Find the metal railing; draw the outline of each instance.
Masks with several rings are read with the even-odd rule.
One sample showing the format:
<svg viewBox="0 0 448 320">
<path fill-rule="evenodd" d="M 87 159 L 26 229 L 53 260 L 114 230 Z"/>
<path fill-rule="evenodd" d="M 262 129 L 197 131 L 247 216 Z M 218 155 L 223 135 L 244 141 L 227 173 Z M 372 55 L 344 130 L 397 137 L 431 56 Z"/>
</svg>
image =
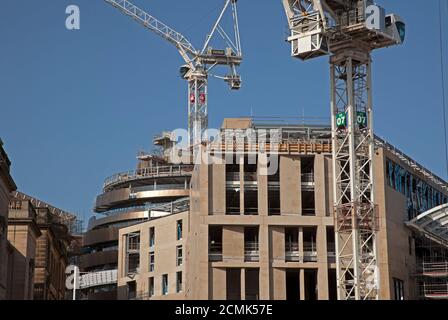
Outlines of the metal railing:
<svg viewBox="0 0 448 320">
<path fill-rule="evenodd" d="M 239 172 L 227 172 L 226 175 L 226 181 L 229 182 L 239 182 L 240 180 L 240 176 Z"/>
<path fill-rule="evenodd" d="M 299 250 L 299 244 L 295 242 L 289 242 L 285 244 L 285 261 L 288 262 L 300 262 L 301 260 L 301 258 Z"/>
<path fill-rule="evenodd" d="M 105 180 L 103 187 L 105 189 L 114 185 L 114 184 L 136 180 L 145 178 L 158 177 L 165 177 L 176 176 L 191 175 L 193 171 L 194 167 L 193 165 L 175 165 L 169 166 L 145 168 L 141 169 L 133 170 L 112 175 Z"/>
<path fill-rule="evenodd" d="M 222 247 L 222 243 L 210 243 L 209 246 L 209 261 L 221 261 L 223 260 Z"/>
<path fill-rule="evenodd" d="M 315 178 L 314 173 L 305 173 L 301 174 L 301 181 L 302 183 L 311 184 L 315 183 Z"/>
<path fill-rule="evenodd" d="M 250 262 L 254 262 L 259 261 L 259 242 L 253 241 L 246 241 L 244 244 L 244 257 L 245 261 Z"/>
<path fill-rule="evenodd" d="M 448 261 L 443 261 L 445 262 L 423 262 L 423 275 L 431 277 L 448 277 Z"/>
<path fill-rule="evenodd" d="M 425 298 L 430 299 L 444 299 L 442 300 L 448 299 L 448 281 L 444 281 L 446 282 L 432 283 L 424 283 L 422 288 L 423 292 Z"/>
<path fill-rule="evenodd" d="M 315 208 L 302 208 L 302 215 L 307 216 L 313 216 L 317 213 L 316 212 Z"/>
<path fill-rule="evenodd" d="M 317 250 L 316 243 L 314 242 L 304 242 L 303 248 L 304 252 L 303 262 L 317 262 Z"/>
</svg>

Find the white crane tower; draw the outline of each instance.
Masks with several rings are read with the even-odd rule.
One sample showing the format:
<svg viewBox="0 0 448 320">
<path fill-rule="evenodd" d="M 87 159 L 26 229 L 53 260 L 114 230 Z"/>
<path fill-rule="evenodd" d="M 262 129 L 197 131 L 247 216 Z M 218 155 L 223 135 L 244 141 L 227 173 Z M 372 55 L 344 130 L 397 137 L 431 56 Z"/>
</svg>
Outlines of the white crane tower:
<svg viewBox="0 0 448 320">
<path fill-rule="evenodd" d="M 373 186 L 373 166 L 374 144 L 372 106 L 371 52 L 376 49 L 402 44 L 405 37 L 405 23 L 395 14 L 386 15 L 384 9 L 370 0 L 282 0 L 286 13 L 291 34 L 288 40 L 292 46 L 292 56 L 304 60 L 330 55 L 331 81 L 331 100 L 333 155 L 333 184 L 337 281 L 338 300 L 367 300 L 378 299 L 379 289 L 379 274 L 376 247 L 378 225 Z"/>
<path fill-rule="evenodd" d="M 208 76 L 210 71 L 217 66 L 226 66 L 230 69 L 229 73 L 224 76 L 213 75 L 214 77 L 219 78 L 227 82 L 232 90 L 239 90 L 241 86 L 241 79 L 236 69 L 242 63 L 242 54 L 238 21 L 237 0 L 225 0 L 224 7 L 221 12 L 209 35 L 207 35 L 205 42 L 201 50 L 196 50 L 189 40 L 181 34 L 155 18 L 127 0 L 104 0 L 125 14 L 131 17 L 144 26 L 171 43 L 173 43 L 186 63 L 180 69 L 181 77 L 188 81 L 188 118 L 189 146 L 196 145 L 202 142 L 203 133 L 208 127 Z M 233 23 L 233 29 L 231 33 L 223 28 L 221 23 L 228 9 L 231 8 Z M 219 34 L 228 47 L 216 49 L 210 46 L 212 40 L 216 34 Z"/>
</svg>

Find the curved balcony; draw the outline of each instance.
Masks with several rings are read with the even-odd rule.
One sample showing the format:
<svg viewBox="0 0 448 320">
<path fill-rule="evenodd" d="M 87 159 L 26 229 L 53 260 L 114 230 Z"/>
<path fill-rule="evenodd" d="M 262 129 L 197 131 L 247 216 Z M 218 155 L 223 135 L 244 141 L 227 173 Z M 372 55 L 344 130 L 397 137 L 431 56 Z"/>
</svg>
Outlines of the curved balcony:
<svg viewBox="0 0 448 320">
<path fill-rule="evenodd" d="M 118 250 L 113 250 L 109 251 L 103 251 L 87 254 L 80 257 L 80 264 L 83 269 L 109 264 L 116 264 L 118 261 Z"/>
<path fill-rule="evenodd" d="M 118 228 L 110 227 L 112 228 L 105 228 L 96 230 L 92 230 L 86 233 L 85 234 L 83 238 L 83 246 L 89 246 L 97 244 L 105 243 L 114 241 L 118 241 L 118 234 L 119 236 Z"/>
<path fill-rule="evenodd" d="M 172 177 L 187 176 L 191 176 L 193 171 L 194 167 L 193 165 L 178 165 L 176 166 L 169 166 L 149 168 L 145 168 L 116 174 L 106 179 L 102 188 L 106 191 L 120 184 L 143 179 L 161 177 Z"/>
<path fill-rule="evenodd" d="M 134 220 L 143 219 L 148 217 L 147 211 L 143 209 L 144 210 L 141 209 L 136 211 L 126 212 L 121 214 L 109 216 L 103 218 L 97 219 L 93 216 L 89 222 L 89 227 L 88 225 L 89 230 L 92 230 L 100 226 L 105 225 L 116 224 L 122 222 Z"/>
<path fill-rule="evenodd" d="M 134 188 L 133 189 L 129 188 L 114 190 L 105 193 L 97 197 L 95 207 L 95 211 L 100 213 L 108 211 L 116 206 L 128 204 L 134 204 L 137 202 L 143 202 L 147 199 L 175 198 L 188 197 L 190 192 L 188 184 L 166 184 L 165 185 L 149 186 Z"/>
</svg>

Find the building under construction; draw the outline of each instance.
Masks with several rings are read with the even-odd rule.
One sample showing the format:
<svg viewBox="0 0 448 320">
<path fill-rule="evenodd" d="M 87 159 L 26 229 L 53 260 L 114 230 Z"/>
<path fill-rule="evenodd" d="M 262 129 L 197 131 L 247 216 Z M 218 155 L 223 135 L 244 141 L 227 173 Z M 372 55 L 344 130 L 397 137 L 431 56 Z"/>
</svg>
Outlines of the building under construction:
<svg viewBox="0 0 448 320">
<path fill-rule="evenodd" d="M 225 120 L 220 138 L 202 146 L 201 153 L 214 161 L 193 165 L 171 164 L 177 152 L 171 152 L 166 139 L 158 138 L 155 143 L 164 145 L 165 159 L 147 155 L 140 159 L 138 170 L 116 175 L 106 180 L 103 193 L 97 198 L 96 210 L 105 217 L 92 220 L 84 242 L 92 251 L 84 258 L 90 262 L 88 271 L 97 272 L 97 280 L 85 284 L 92 294 L 109 291 L 119 299 L 281 299 L 295 300 L 337 299 L 336 253 L 333 181 L 331 129 L 327 126 L 279 123 L 242 118 Z M 447 205 L 448 191 L 446 182 L 388 143 L 375 136 L 374 172 L 376 201 L 375 213 L 378 295 L 378 299 L 448 299 L 447 263 L 448 259 Z M 252 141 L 240 134 L 249 130 L 263 141 Z M 98 273 L 108 269 L 114 276 L 100 278 Z M 274 161 L 278 158 L 278 170 L 266 170 Z M 233 139 L 226 133 L 235 132 Z"/>
<path fill-rule="evenodd" d="M 260 121 L 250 118 L 226 119 L 219 134 L 211 139 L 205 134 L 208 124 L 208 72 L 217 65 L 231 68 L 228 76 L 217 76 L 229 83 L 232 89 L 240 89 L 241 81 L 236 69 L 243 61 L 235 0 L 226 0 L 223 10 L 201 50 L 196 50 L 186 38 L 127 0 L 105 1 L 175 46 L 187 64 L 181 67 L 181 75 L 188 83 L 188 134 L 187 145 L 179 146 L 177 138 L 167 133 L 154 140 L 162 149 L 163 158 L 143 154 L 136 171 L 118 174 L 106 180 L 102 193 L 97 199 L 94 211 L 105 216 L 92 221 L 84 242 L 87 251 L 81 285 L 84 296 L 126 299 L 208 299 L 251 300 L 264 299 L 311 300 L 448 299 L 447 255 L 448 193 L 447 183 L 391 145 L 374 135 L 373 120 L 371 53 L 376 50 L 403 44 L 407 28 L 403 19 L 369 0 L 282 0 L 290 32 L 291 56 L 304 61 L 324 56 L 330 57 L 331 122 L 319 125 Z M 232 10 L 235 39 L 231 39 L 219 24 L 228 8 Z M 227 49 L 216 50 L 209 45 L 215 33 L 221 34 L 227 44 Z"/>
</svg>

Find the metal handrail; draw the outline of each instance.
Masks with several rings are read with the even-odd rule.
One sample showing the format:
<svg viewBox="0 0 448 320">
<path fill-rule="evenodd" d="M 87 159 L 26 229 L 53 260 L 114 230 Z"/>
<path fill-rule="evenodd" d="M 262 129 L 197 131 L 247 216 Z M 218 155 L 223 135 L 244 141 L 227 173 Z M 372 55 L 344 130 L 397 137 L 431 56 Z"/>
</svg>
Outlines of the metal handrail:
<svg viewBox="0 0 448 320">
<path fill-rule="evenodd" d="M 259 250 L 259 242 L 252 241 L 248 241 L 244 243 L 244 245 L 245 255 L 248 252 L 254 252 L 254 251 L 258 252 Z"/>
<path fill-rule="evenodd" d="M 172 165 L 174 166 L 153 167 L 134 170 L 129 171 L 115 174 L 105 179 L 103 186 L 103 188 L 107 188 L 117 183 L 125 182 L 144 178 L 157 177 L 161 177 L 185 175 L 191 175 L 193 171 L 194 167 L 193 165 Z"/>
<path fill-rule="evenodd" d="M 301 182 L 304 183 L 313 183 L 315 182 L 315 178 L 314 173 L 305 173 L 301 174 Z"/>
</svg>

